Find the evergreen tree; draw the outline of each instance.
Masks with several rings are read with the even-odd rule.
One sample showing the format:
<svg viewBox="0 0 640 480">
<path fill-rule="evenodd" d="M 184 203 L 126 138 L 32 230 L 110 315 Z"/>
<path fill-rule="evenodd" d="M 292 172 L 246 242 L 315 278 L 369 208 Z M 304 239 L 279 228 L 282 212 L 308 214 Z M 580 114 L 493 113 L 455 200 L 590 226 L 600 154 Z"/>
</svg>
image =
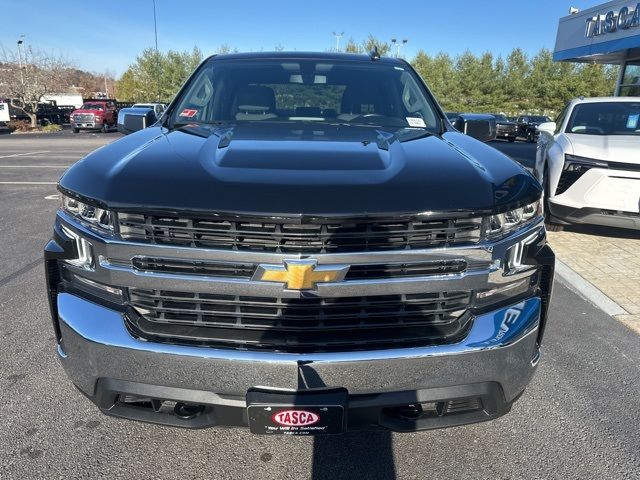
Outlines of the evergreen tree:
<svg viewBox="0 0 640 480">
<path fill-rule="evenodd" d="M 619 67 L 593 64 L 577 64 L 553 61 L 552 51 L 542 49 L 530 59 L 520 48 L 514 48 L 505 59 L 493 56 L 490 52 L 479 55 L 467 51 L 454 58 L 447 53 L 441 52 L 433 56 L 420 49 L 411 62 L 445 110 L 467 112 L 490 112 L 517 115 L 526 113 L 556 115 L 568 101 L 579 96 L 608 96 L 613 94 Z M 149 49 L 143 51 L 117 82 L 117 98 L 126 101 L 170 101 L 184 82 L 202 60 L 203 54 L 197 47 L 190 52 L 169 51 L 165 53 Z M 360 44 L 350 36 L 343 51 L 350 53 L 369 53 L 376 45 L 381 56 L 392 54 L 390 44 L 370 35 Z M 238 51 L 226 43 L 218 47 L 218 53 Z"/>
</svg>

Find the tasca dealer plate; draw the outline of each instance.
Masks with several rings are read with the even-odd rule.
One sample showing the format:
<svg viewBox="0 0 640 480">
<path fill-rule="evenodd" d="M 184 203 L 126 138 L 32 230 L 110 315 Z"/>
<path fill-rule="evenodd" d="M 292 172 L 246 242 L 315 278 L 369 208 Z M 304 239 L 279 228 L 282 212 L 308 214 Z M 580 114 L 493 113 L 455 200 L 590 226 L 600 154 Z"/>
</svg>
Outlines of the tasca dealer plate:
<svg viewBox="0 0 640 480">
<path fill-rule="evenodd" d="M 338 434 L 344 432 L 347 395 L 345 390 L 333 391 L 307 392 L 294 394 L 264 391 L 250 391 L 247 395 L 247 408 L 250 431 L 255 434 L 270 435 L 319 435 Z"/>
</svg>

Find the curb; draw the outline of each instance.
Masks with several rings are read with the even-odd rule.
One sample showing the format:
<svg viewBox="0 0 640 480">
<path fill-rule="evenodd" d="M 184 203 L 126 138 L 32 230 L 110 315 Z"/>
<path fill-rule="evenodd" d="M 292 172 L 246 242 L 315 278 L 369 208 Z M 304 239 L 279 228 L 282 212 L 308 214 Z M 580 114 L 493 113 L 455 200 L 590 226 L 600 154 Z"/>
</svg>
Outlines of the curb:
<svg viewBox="0 0 640 480">
<path fill-rule="evenodd" d="M 564 263 L 556 258 L 556 264 L 555 268 L 557 273 L 567 285 L 571 287 L 589 301 L 609 315 L 613 317 L 619 315 L 628 315 L 629 313 L 600 290 Z"/>
</svg>

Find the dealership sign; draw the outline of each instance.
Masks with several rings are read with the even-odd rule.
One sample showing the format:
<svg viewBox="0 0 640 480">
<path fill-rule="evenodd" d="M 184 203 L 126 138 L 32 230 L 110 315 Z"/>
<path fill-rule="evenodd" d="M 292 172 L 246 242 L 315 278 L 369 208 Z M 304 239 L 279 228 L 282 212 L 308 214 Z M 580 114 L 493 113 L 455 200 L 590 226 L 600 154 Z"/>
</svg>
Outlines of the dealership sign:
<svg viewBox="0 0 640 480">
<path fill-rule="evenodd" d="M 611 10 L 605 14 L 598 15 L 587 19 L 586 34 L 587 39 L 615 32 L 618 30 L 625 30 L 640 26 L 640 2 L 634 8 L 625 6 L 619 9 L 619 11 Z"/>
</svg>

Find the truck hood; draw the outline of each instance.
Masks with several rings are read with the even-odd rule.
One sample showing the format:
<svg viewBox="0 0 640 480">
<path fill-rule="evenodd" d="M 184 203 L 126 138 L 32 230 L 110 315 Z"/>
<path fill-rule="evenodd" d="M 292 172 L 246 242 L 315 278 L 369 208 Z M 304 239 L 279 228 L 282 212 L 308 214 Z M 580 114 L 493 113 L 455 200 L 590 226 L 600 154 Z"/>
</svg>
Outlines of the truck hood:
<svg viewBox="0 0 640 480">
<path fill-rule="evenodd" d="M 640 136 L 626 135 L 611 135 L 607 136 L 603 135 L 565 134 L 573 149 L 573 155 L 612 162 L 619 162 L 640 164 L 640 157 L 638 153 L 640 150 Z"/>
<path fill-rule="evenodd" d="M 83 114 L 87 113 L 96 114 L 103 114 L 105 113 L 104 110 L 86 109 L 77 109 L 72 111 L 73 114 Z"/>
<path fill-rule="evenodd" d="M 61 188 L 95 200 L 108 208 L 119 209 L 266 214 L 296 216 L 369 215 L 450 211 L 483 212 L 508 209 L 538 199 L 541 189 L 536 180 L 517 163 L 494 149 L 465 135 L 452 131 L 439 136 L 416 130 L 384 131 L 372 127 L 263 124 L 247 124 L 226 128 L 212 128 L 193 126 L 171 131 L 161 127 L 152 127 L 123 138 L 92 153 L 71 167 L 60 180 Z"/>
</svg>

